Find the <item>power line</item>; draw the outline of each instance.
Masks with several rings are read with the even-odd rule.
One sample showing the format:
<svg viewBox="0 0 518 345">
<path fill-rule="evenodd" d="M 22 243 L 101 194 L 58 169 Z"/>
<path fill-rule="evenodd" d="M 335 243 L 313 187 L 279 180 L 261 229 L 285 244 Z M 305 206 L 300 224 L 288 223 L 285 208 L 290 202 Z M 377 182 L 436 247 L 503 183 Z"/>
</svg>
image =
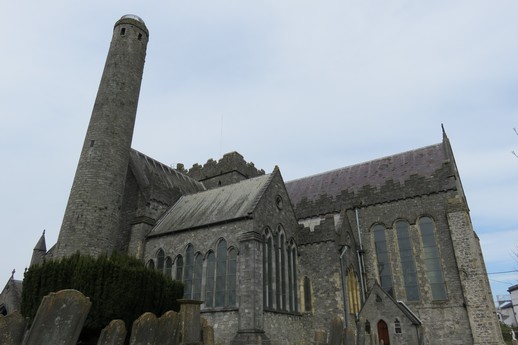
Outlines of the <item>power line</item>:
<svg viewBox="0 0 518 345">
<path fill-rule="evenodd" d="M 489 275 L 492 274 L 499 274 L 514 273 L 518 273 L 518 271 L 516 270 L 511 270 L 509 271 L 493 272 L 486 273 Z"/>
</svg>

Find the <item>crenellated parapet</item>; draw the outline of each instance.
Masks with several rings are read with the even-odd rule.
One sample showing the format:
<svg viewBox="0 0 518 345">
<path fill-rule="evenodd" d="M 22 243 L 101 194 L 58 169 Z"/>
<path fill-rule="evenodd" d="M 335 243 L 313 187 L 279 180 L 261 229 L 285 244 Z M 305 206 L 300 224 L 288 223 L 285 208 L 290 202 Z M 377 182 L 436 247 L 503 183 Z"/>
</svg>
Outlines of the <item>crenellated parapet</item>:
<svg viewBox="0 0 518 345">
<path fill-rule="evenodd" d="M 195 164 L 189 170 L 185 170 L 181 163 L 177 168 L 177 170 L 182 171 L 192 178 L 203 183 L 206 188 L 210 189 L 235 183 L 247 179 L 259 176 L 265 174 L 265 170 L 258 170 L 252 162 L 246 162 L 243 156 L 237 152 L 234 151 L 226 154 L 218 161 L 210 159 L 203 165 Z"/>
</svg>

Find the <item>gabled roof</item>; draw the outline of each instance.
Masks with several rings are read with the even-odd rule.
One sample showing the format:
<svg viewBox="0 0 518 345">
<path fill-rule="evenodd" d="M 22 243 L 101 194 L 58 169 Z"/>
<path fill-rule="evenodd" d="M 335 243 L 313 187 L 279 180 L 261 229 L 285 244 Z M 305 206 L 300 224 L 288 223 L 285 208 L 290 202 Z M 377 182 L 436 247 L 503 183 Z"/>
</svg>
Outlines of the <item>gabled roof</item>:
<svg viewBox="0 0 518 345">
<path fill-rule="evenodd" d="M 132 149 L 130 153 L 130 168 L 134 175 L 140 188 L 147 198 L 155 198 L 159 200 L 168 195 L 173 189 L 177 189 L 182 195 L 194 193 L 205 190 L 203 184 L 176 170 L 137 151 Z"/>
<path fill-rule="evenodd" d="M 189 229 L 240 219 L 251 216 L 261 197 L 269 185 L 274 174 L 268 174 L 229 185 L 189 195 L 182 196 L 164 215 L 153 229 L 148 236 L 150 237 L 162 235 L 167 233 Z"/>
<path fill-rule="evenodd" d="M 351 192 L 357 192 L 363 187 L 368 185 L 375 188 L 379 188 L 386 183 L 387 180 L 403 183 L 415 174 L 425 177 L 431 177 L 435 171 L 441 167 L 443 162 L 447 159 L 442 143 L 434 145 L 354 165 L 287 182 L 286 185 L 292 201 L 296 206 L 304 197 L 310 200 L 315 200 L 321 195 L 326 195 L 334 197 L 338 195 L 344 190 L 348 190 Z"/>
<path fill-rule="evenodd" d="M 371 296 L 379 294 L 383 295 L 385 299 L 391 301 L 413 324 L 417 326 L 421 326 L 422 322 L 417 315 L 413 312 L 411 310 L 405 303 L 401 301 L 397 301 L 380 286 L 379 283 L 375 282 L 372 287 L 366 299 L 366 301 L 360 312 L 360 316 L 364 310 L 367 306 L 368 303 L 373 303 L 373 299 Z"/>
<path fill-rule="evenodd" d="M 342 168 L 287 182 L 286 186 L 291 200 L 296 210 L 298 218 L 303 218 L 319 214 L 325 214 L 356 205 L 367 205 L 386 202 L 454 189 L 456 188 L 454 173 L 450 165 L 449 157 L 444 142 L 433 145 Z"/>
</svg>

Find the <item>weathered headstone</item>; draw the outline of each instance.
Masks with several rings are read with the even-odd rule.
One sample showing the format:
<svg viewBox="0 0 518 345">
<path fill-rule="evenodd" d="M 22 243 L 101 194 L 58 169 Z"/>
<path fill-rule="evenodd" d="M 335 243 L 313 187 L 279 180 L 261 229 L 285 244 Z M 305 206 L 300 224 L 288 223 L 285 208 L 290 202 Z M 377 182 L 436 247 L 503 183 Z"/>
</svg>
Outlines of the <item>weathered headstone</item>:
<svg viewBox="0 0 518 345">
<path fill-rule="evenodd" d="M 132 331 L 130 339 L 130 345 L 155 345 L 155 339 L 156 331 L 158 327 L 158 320 L 156 316 L 152 313 L 146 312 L 133 322 Z"/>
<path fill-rule="evenodd" d="M 67 289 L 55 293 L 51 293 L 43 298 L 32 324 L 31 328 L 24 342 L 24 345 L 75 345 L 78 339 L 91 306 L 90 300 L 77 290 Z"/>
<path fill-rule="evenodd" d="M 332 320 L 331 323 L 329 337 L 329 345 L 340 345 L 342 344 L 343 332 L 343 325 L 342 320 L 339 316 L 335 316 Z"/>
<path fill-rule="evenodd" d="M 156 331 L 155 340 L 156 345 L 176 345 L 180 343 L 181 318 L 179 314 L 173 311 L 168 311 L 161 316 L 158 320 L 158 327 Z"/>
<path fill-rule="evenodd" d="M 24 318 L 19 311 L 14 311 L 6 316 L 0 315 L 0 345 L 21 345 L 25 331 L 26 327 L 26 322 Z"/>
<path fill-rule="evenodd" d="M 197 345 L 201 344 L 201 324 L 200 307 L 203 302 L 195 300 L 178 300 L 181 306 L 180 308 L 180 312 L 182 320 L 182 343 L 185 345 Z"/>
<path fill-rule="evenodd" d="M 323 345 L 327 344 L 327 333 L 323 330 L 317 330 L 315 331 L 314 340 L 314 345 Z"/>
<path fill-rule="evenodd" d="M 109 325 L 104 328 L 101 332 L 97 345 L 124 345 L 125 338 L 127 333 L 124 321 L 120 320 L 112 320 Z"/>
</svg>

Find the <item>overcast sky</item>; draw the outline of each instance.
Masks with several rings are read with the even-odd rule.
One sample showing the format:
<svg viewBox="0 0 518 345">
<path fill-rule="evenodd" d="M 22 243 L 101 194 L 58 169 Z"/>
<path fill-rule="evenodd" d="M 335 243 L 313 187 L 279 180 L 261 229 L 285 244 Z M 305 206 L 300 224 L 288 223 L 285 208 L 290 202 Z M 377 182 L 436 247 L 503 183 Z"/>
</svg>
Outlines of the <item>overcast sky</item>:
<svg viewBox="0 0 518 345">
<path fill-rule="evenodd" d="M 22 279 L 24 269 L 29 264 L 33 248 L 45 228 L 48 249 L 56 241 L 115 23 L 123 14 L 138 14 L 146 22 L 150 35 L 133 144 L 136 149 L 168 165 L 202 163 L 231 151 L 238 151 L 248 160 L 269 173 L 278 164 L 285 181 L 441 142 L 441 122 L 450 138 L 489 273 L 515 271 L 489 275 L 494 295 L 505 294 L 508 287 L 518 283 L 516 250 L 518 243 L 518 159 L 510 152 L 518 149 L 518 137 L 512 129 L 518 126 L 518 4 L 515 0 L 419 1 L 336 0 L 328 1 L 141 1 L 0 1 L 2 11 L 0 57 L 0 174 L 1 208 L 0 290 L 16 268 L 15 278 Z"/>
</svg>

